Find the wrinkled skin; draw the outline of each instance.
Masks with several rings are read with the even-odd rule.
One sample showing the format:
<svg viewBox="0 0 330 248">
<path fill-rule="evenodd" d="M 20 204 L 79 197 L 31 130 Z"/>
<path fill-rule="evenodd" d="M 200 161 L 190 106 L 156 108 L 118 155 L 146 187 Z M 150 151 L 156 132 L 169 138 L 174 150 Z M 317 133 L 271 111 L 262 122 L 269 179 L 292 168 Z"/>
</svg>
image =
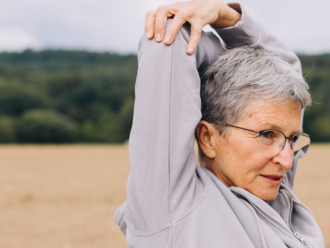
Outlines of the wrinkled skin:
<svg viewBox="0 0 330 248">
<path fill-rule="evenodd" d="M 288 140 L 283 149 L 276 155 L 272 157 L 268 157 L 262 154 L 259 148 L 258 135 L 254 133 L 235 128 L 230 128 L 229 135 L 221 136 L 212 124 L 201 121 L 197 128 L 197 133 L 200 146 L 207 157 L 203 160 L 204 166 L 208 168 L 227 186 L 236 186 L 245 189 L 260 198 L 266 201 L 273 201 L 277 196 L 279 188 L 279 184 L 284 178 L 287 172 L 291 169 L 293 162 L 293 156 L 289 142 Z M 247 106 L 247 114 L 237 122 L 232 124 L 242 127 L 255 130 L 274 129 L 280 130 L 287 136 L 293 135 L 302 131 L 301 122 L 301 109 L 296 107 L 294 103 L 290 101 L 276 103 L 261 101 L 255 101 Z M 275 185 L 264 176 L 275 175 L 281 178 L 279 182 Z"/>
</svg>

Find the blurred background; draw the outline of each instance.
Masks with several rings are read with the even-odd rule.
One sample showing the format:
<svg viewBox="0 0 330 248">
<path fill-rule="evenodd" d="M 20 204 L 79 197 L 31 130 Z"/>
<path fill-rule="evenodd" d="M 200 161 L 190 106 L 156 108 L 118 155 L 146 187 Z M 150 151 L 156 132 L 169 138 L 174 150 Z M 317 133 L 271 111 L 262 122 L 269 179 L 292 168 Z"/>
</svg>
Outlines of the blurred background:
<svg viewBox="0 0 330 248">
<path fill-rule="evenodd" d="M 134 101 L 134 86 L 137 69 L 137 43 L 144 30 L 144 20 L 146 12 L 160 5 L 176 2 L 167 0 L 124 1 L 102 0 L 28 0 L 2 0 L 0 11 L 0 205 L 0 247 L 126 247 L 124 237 L 112 220 L 115 209 L 125 201 L 125 189 L 129 168 L 127 141 L 131 127 Z M 294 192 L 313 212 L 323 231 L 327 247 L 330 247 L 330 183 L 328 179 L 330 155 L 330 21 L 327 17 L 330 2 L 326 0 L 304 1 L 283 1 L 241 0 L 242 7 L 297 53 L 301 60 L 305 79 L 309 83 L 313 104 L 304 114 L 304 131 L 312 135 L 313 143 L 310 153 L 300 163 Z M 210 27 L 205 27 L 205 31 L 212 31 Z"/>
</svg>

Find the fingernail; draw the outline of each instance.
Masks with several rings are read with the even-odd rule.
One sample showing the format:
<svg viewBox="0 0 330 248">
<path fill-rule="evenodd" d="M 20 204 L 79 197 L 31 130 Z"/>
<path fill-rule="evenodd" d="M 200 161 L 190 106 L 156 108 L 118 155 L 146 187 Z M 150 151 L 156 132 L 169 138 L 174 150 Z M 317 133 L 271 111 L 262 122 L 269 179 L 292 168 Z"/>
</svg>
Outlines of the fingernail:
<svg viewBox="0 0 330 248">
<path fill-rule="evenodd" d="M 192 53 L 193 51 L 193 50 L 190 46 L 187 50 L 188 53 Z"/>
<path fill-rule="evenodd" d="M 165 38 L 165 42 L 168 43 L 170 42 L 170 36 L 168 36 Z"/>
<path fill-rule="evenodd" d="M 161 40 L 161 37 L 159 33 L 157 34 L 156 35 L 156 40 L 159 40 L 157 41 Z"/>
<path fill-rule="evenodd" d="M 148 31 L 146 34 L 147 38 L 151 38 L 151 33 Z"/>
</svg>

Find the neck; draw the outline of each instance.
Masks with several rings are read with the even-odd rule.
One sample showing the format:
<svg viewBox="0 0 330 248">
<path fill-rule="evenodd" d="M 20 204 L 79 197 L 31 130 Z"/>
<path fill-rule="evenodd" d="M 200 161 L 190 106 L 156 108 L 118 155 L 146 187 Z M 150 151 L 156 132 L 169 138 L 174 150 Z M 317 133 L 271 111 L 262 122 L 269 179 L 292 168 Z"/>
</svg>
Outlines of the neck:
<svg viewBox="0 0 330 248">
<path fill-rule="evenodd" d="M 221 165 L 217 163 L 215 159 L 206 158 L 205 160 L 201 161 L 201 165 L 200 166 L 209 170 L 210 171 L 218 178 L 228 187 L 235 186 L 233 182 L 228 178 L 222 170 L 221 167 Z"/>
</svg>

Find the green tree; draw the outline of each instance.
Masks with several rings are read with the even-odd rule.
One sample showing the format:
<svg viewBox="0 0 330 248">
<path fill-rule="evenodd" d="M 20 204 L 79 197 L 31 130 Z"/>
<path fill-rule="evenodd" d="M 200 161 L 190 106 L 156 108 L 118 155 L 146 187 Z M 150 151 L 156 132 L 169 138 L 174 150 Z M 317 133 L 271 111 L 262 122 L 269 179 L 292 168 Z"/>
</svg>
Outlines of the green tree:
<svg viewBox="0 0 330 248">
<path fill-rule="evenodd" d="M 11 118 L 7 117 L 0 117 L 0 143 L 11 143 L 16 141 L 16 135 L 14 126 L 14 122 Z"/>
<path fill-rule="evenodd" d="M 67 117 L 64 116 L 54 111 L 50 110 L 31 110 L 24 113 L 18 121 L 17 126 L 17 132 L 18 140 L 24 143 L 28 142 L 35 143 L 59 143 L 70 142 L 75 141 L 75 135 L 77 127 L 75 123 Z"/>
<path fill-rule="evenodd" d="M 27 110 L 37 108 L 44 108 L 50 105 L 46 96 L 36 91 L 30 90 L 32 89 L 25 88 L 19 85 L 3 84 L 0 87 L 0 114 L 5 115 L 18 115 L 22 113 Z"/>
</svg>

